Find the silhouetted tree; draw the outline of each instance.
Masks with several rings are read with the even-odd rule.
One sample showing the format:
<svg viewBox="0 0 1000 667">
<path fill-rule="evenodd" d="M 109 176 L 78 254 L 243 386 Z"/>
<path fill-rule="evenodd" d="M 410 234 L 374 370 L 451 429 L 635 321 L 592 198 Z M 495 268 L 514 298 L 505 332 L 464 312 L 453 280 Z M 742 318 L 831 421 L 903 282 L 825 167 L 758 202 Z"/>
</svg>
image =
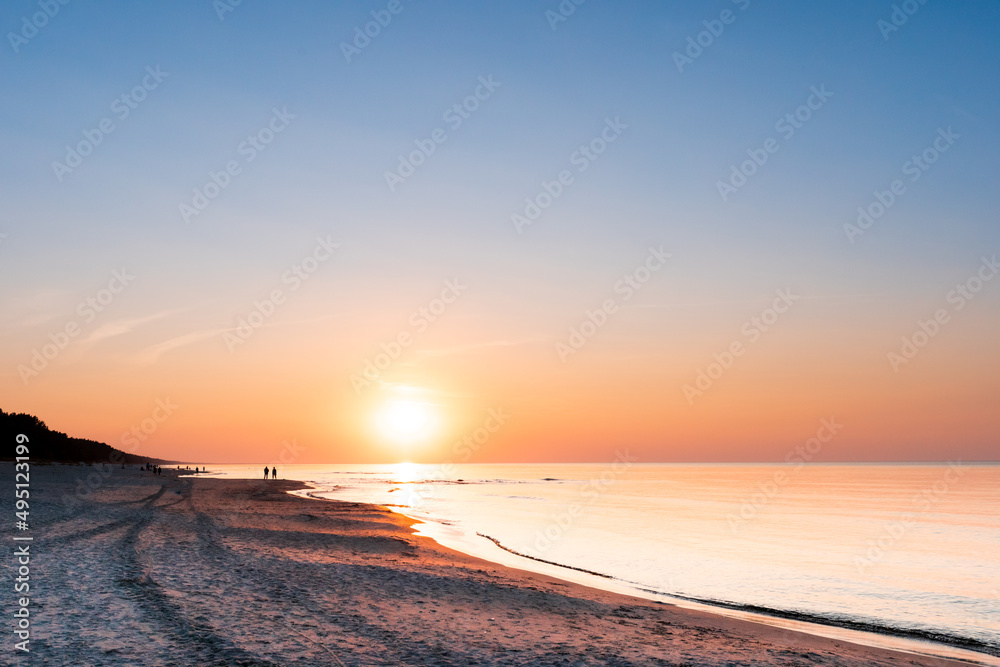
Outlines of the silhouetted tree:
<svg viewBox="0 0 1000 667">
<path fill-rule="evenodd" d="M 64 462 L 83 462 L 87 463 L 110 461 L 116 464 L 139 464 L 147 462 L 170 463 L 169 461 L 122 452 L 104 443 L 86 439 L 69 437 L 67 434 L 49 429 L 45 422 L 33 415 L 22 413 L 7 413 L 0 408 L 0 436 L 4 445 L 0 449 L 0 459 L 9 460 L 13 459 L 16 434 L 25 434 L 29 439 L 29 447 L 32 460 L 44 460 Z"/>
</svg>

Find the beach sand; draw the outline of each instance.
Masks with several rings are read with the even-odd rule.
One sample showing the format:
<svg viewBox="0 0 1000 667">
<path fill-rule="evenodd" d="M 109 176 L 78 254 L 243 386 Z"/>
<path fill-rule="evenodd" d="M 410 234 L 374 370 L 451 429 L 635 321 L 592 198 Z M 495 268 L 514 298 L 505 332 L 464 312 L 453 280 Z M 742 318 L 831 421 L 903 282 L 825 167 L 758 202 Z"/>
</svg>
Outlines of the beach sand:
<svg viewBox="0 0 1000 667">
<path fill-rule="evenodd" d="M 297 482 L 227 480 L 116 469 L 105 479 L 91 466 L 31 466 L 31 654 L 19 657 L 6 645 L 3 655 L 23 664 L 80 665 L 770 665 L 913 665 L 956 666 L 963 663 L 880 650 L 597 590 L 469 557 L 413 534 L 411 520 L 378 506 L 299 498 L 285 492 L 304 486 Z M 2 494 L 0 505 L 13 522 L 12 494 Z M 97 488 L 75 494 L 90 474 Z M 13 463 L 2 463 L 5 478 L 13 480 Z M 6 574 L 13 580 L 13 558 L 4 559 Z"/>
</svg>

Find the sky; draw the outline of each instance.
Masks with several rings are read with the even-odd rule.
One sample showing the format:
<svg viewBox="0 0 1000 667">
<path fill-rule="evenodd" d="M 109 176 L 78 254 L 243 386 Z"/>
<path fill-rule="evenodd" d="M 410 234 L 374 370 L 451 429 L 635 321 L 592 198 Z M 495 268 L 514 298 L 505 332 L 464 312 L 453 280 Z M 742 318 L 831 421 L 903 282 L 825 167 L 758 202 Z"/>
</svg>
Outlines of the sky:
<svg viewBox="0 0 1000 667">
<path fill-rule="evenodd" d="M 342 3 L 184 0 L 169 3 L 17 1 L 0 7 L 0 151 L 0 332 L 0 409 L 41 416 L 50 427 L 145 455 L 194 462 L 611 462 L 624 451 L 636 461 L 823 461 L 996 460 L 1000 451 L 1000 280 L 996 161 L 1000 140 L 1000 4 L 985 1 L 792 3 L 736 0 L 690 3 L 579 1 L 434 3 L 411 0 Z"/>
</svg>

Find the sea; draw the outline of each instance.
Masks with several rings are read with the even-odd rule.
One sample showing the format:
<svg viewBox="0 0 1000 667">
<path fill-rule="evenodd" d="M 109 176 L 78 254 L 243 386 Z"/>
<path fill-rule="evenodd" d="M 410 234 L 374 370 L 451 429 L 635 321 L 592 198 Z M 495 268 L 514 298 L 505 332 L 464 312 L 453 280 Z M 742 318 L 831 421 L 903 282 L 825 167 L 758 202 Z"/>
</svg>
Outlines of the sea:
<svg viewBox="0 0 1000 667">
<path fill-rule="evenodd" d="M 605 464 L 507 464 L 283 465 L 279 477 L 308 482 L 312 488 L 299 493 L 316 497 L 381 504 L 420 521 L 417 532 L 470 555 L 604 589 L 875 646 L 965 660 L 975 664 L 1000 665 L 1000 465 L 957 462 L 931 464 L 640 464 L 623 457 Z M 263 466 L 209 465 L 211 475 L 259 479 Z"/>
</svg>

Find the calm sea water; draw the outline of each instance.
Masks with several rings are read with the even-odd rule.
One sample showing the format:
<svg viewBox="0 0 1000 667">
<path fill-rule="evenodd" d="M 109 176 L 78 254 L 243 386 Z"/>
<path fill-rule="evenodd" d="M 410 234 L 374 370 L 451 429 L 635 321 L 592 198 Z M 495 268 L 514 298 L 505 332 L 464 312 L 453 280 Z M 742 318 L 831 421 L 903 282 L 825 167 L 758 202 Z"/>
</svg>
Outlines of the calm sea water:
<svg viewBox="0 0 1000 667">
<path fill-rule="evenodd" d="M 322 497 L 386 504 L 425 522 L 420 530 L 448 546 L 489 559 L 612 589 L 673 601 L 679 598 L 836 626 L 863 627 L 886 634 L 907 634 L 1000 656 L 1000 465 L 705 465 L 637 464 L 620 461 L 610 464 L 488 465 L 296 465 L 282 467 L 281 477 L 311 482 Z M 215 466 L 216 473 L 234 477 L 260 477 L 257 466 Z M 578 568 L 605 576 L 599 577 L 549 564 Z M 983 656 L 985 664 L 1000 663 Z"/>
</svg>

